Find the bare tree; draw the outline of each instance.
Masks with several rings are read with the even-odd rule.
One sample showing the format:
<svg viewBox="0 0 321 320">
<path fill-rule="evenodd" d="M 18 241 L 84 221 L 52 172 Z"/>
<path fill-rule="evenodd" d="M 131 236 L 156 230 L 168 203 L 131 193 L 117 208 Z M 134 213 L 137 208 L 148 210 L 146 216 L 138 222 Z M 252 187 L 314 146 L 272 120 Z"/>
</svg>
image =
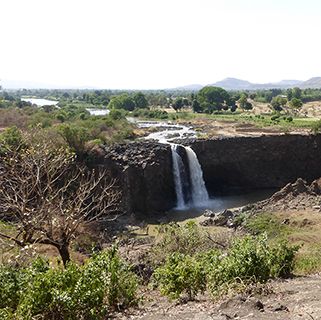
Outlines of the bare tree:
<svg viewBox="0 0 321 320">
<path fill-rule="evenodd" d="M 77 163 L 73 154 L 62 148 L 53 150 L 45 145 L 37 145 L 21 150 L 8 152 L 6 156 L 1 159 L 0 174 L 0 212 L 5 213 L 15 224 L 17 228 L 16 236 L 0 233 L 0 237 L 14 241 L 17 245 L 22 246 L 35 243 L 51 245 L 57 248 L 64 264 L 70 260 L 69 246 L 79 226 L 100 219 L 106 219 L 106 215 L 116 211 L 120 195 L 113 179 L 103 170 L 91 170 Z"/>
</svg>

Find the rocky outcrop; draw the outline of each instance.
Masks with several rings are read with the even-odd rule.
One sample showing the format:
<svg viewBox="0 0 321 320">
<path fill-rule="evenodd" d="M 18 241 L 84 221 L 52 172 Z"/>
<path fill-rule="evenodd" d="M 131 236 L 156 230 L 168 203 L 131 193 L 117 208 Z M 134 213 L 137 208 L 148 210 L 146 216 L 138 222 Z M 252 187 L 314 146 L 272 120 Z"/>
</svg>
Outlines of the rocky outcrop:
<svg viewBox="0 0 321 320">
<path fill-rule="evenodd" d="M 277 136 L 240 137 L 230 138 L 225 138 L 209 140 L 204 140 L 184 141 L 191 145 L 197 155 L 202 167 L 206 185 L 211 192 L 216 194 L 223 191 L 265 188 L 280 188 L 290 182 L 295 181 L 299 176 L 309 182 L 321 176 L 321 135 L 281 135 Z"/>
<path fill-rule="evenodd" d="M 270 198 L 256 203 L 250 211 L 256 212 L 261 211 L 291 210 L 303 210 L 311 208 L 317 211 L 321 209 L 321 179 L 314 180 L 311 184 L 304 180 L 300 178 L 293 183 L 290 183 L 277 192 L 273 194 Z"/>
<path fill-rule="evenodd" d="M 116 177 L 122 190 L 122 198 L 123 210 L 128 213 L 134 213 L 139 216 L 140 214 L 151 215 L 159 212 L 163 212 L 171 208 L 175 205 L 176 199 L 175 190 L 172 173 L 172 163 L 171 150 L 169 145 L 161 144 L 154 142 L 137 142 L 135 143 L 120 144 L 109 146 L 104 146 L 95 152 L 93 163 L 96 165 L 101 165 L 109 169 L 113 177 Z"/>
<path fill-rule="evenodd" d="M 300 177 L 311 183 L 315 179 L 321 177 L 321 135 L 280 135 L 278 136 L 239 137 L 207 140 L 186 140 L 180 142 L 186 145 L 191 145 L 197 156 L 203 170 L 203 176 L 208 189 L 212 195 L 222 193 L 243 191 L 247 189 L 280 188 Z M 175 188 L 173 179 L 171 150 L 170 145 L 144 141 L 99 148 L 93 156 L 94 165 L 103 165 L 112 171 L 113 176 L 117 177 L 123 191 L 123 202 L 125 211 L 137 214 L 150 215 L 154 213 L 165 211 L 175 206 L 176 202 Z M 179 151 L 185 163 L 187 157 L 181 149 Z"/>
<path fill-rule="evenodd" d="M 237 213 L 231 210 L 224 210 L 221 212 L 215 213 L 210 210 L 207 209 L 203 214 L 204 217 L 208 218 L 200 222 L 200 225 L 205 226 L 222 226 L 233 227 L 234 225 L 233 220 L 238 212 Z"/>
</svg>

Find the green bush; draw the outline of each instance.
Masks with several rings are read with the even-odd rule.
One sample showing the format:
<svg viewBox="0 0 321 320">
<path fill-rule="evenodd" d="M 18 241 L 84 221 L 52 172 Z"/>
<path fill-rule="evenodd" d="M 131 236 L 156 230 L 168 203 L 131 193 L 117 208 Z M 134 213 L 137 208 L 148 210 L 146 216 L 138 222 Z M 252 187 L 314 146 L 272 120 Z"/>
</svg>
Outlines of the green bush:
<svg viewBox="0 0 321 320">
<path fill-rule="evenodd" d="M 297 246 L 289 246 L 286 242 L 282 242 L 275 244 L 269 244 L 265 235 L 257 237 L 249 236 L 235 240 L 227 254 L 220 257 L 215 253 L 214 257 L 207 260 L 211 263 L 207 264 L 208 285 L 212 294 L 215 295 L 223 290 L 227 286 L 234 283 L 241 282 L 246 284 L 251 283 L 263 283 L 272 278 L 281 277 L 288 277 L 292 272 L 294 265 L 294 258 L 298 248 Z"/>
<path fill-rule="evenodd" d="M 178 252 L 187 255 L 193 255 L 197 253 L 207 251 L 213 247 L 213 243 L 210 242 L 205 232 L 202 231 L 194 221 L 190 221 L 183 225 L 175 223 L 166 224 L 159 227 L 158 231 L 159 235 L 159 239 L 151 251 L 150 256 L 153 264 L 157 266 L 161 263 L 165 262 L 168 255 Z"/>
<path fill-rule="evenodd" d="M 46 319 L 66 319 L 70 320 L 83 319 L 105 319 L 108 313 L 113 310 L 127 307 L 136 302 L 137 278 L 120 258 L 115 248 L 105 252 L 98 254 L 88 261 L 83 267 L 70 263 L 66 269 L 50 269 L 48 263 L 42 260 L 37 260 L 31 267 L 24 269 L 12 269 L 8 267 L 0 269 L 0 278 L 3 289 L 0 294 L 1 301 L 0 310 L 0 315 L 4 317 L 26 320 L 37 318 Z"/>
<path fill-rule="evenodd" d="M 126 113 L 125 110 L 119 109 L 112 109 L 111 111 L 110 109 L 109 117 L 114 120 L 118 120 L 127 118 L 126 117 Z"/>
<path fill-rule="evenodd" d="M 320 133 L 321 129 L 321 120 L 317 120 L 319 121 L 316 121 L 312 124 L 311 129 L 311 131 L 315 134 L 316 134 Z"/>
<path fill-rule="evenodd" d="M 160 289 L 160 292 L 172 299 L 179 299 L 184 293 L 187 294 L 189 300 L 193 299 L 199 292 L 204 292 L 206 288 L 206 277 L 204 268 L 202 263 L 198 261 L 195 257 L 178 253 L 174 253 L 168 257 L 164 265 L 156 269 L 153 276 L 157 285 Z"/>
<path fill-rule="evenodd" d="M 157 110 L 141 109 L 135 109 L 132 113 L 133 116 L 136 117 L 140 117 L 149 119 L 162 119 L 160 120 L 168 119 L 169 116 L 167 112 L 163 110 L 155 109 Z"/>
<path fill-rule="evenodd" d="M 77 154 L 80 155 L 84 153 L 85 149 L 85 143 L 91 138 L 87 129 L 83 127 L 81 127 L 74 125 L 65 124 L 60 126 L 58 130 L 58 131 L 61 136 L 65 141 L 70 148 Z"/>
<path fill-rule="evenodd" d="M 25 146 L 25 144 L 21 131 L 15 126 L 5 129 L 0 135 L 0 153 L 3 153 L 10 150 L 17 150 L 17 151 Z"/>
</svg>

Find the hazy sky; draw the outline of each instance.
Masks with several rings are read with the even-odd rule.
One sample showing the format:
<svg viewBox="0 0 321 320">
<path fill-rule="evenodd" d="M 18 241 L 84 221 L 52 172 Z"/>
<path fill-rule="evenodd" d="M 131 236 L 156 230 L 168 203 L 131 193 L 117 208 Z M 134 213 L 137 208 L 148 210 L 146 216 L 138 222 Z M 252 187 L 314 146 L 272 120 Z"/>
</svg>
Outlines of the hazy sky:
<svg viewBox="0 0 321 320">
<path fill-rule="evenodd" d="M 227 77 L 235 77 L 255 82 L 267 82 L 285 79 L 296 79 L 305 80 L 313 76 L 321 76 L 321 0 L 114 0 L 0 0 L 0 25 L 1 29 L 0 62 L 0 79 L 19 80 L 50 84 L 63 87 L 70 86 L 86 86 L 108 88 L 166 88 L 195 83 L 205 84 L 212 83 Z"/>
</svg>

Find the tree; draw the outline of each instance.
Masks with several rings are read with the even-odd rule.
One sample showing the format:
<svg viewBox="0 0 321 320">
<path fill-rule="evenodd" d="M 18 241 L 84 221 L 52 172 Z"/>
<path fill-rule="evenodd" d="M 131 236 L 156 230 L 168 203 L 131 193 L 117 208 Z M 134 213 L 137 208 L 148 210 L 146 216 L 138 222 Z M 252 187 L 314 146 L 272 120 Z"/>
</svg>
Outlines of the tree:
<svg viewBox="0 0 321 320">
<path fill-rule="evenodd" d="M 183 100 L 182 98 L 176 98 L 173 104 L 172 105 L 173 108 L 176 112 L 182 109 L 183 105 L 184 105 Z"/>
<path fill-rule="evenodd" d="M 138 92 L 134 94 L 133 99 L 135 102 L 137 108 L 147 108 L 148 106 L 148 102 L 145 96 L 142 92 Z"/>
<path fill-rule="evenodd" d="M 183 106 L 187 107 L 190 106 L 190 102 L 189 99 L 185 98 L 183 98 L 182 102 L 183 100 Z"/>
<path fill-rule="evenodd" d="M 239 104 L 242 109 L 244 109 L 247 102 L 247 95 L 243 93 L 242 93 L 240 98 L 239 100 Z"/>
<path fill-rule="evenodd" d="M 292 97 L 297 99 L 301 99 L 302 95 L 302 90 L 300 88 L 296 87 L 292 89 Z"/>
<path fill-rule="evenodd" d="M 301 100 L 296 98 L 293 98 L 290 102 L 291 107 L 296 108 L 301 108 L 303 104 Z"/>
<path fill-rule="evenodd" d="M 44 244 L 54 246 L 58 251 L 65 266 L 70 259 L 69 246 L 79 227 L 95 220 L 106 219 L 106 215 L 116 210 L 119 198 L 119 193 L 115 187 L 115 183 L 104 170 L 90 170 L 80 164 L 76 163 L 74 154 L 63 148 L 50 149 L 47 145 L 37 145 L 22 149 L 18 152 L 14 151 L 8 152 L 6 156 L 2 158 L 2 166 L 0 174 L 0 211 L 10 218 L 16 226 L 16 235 L 0 233 L 0 237 L 9 239 L 19 246 L 23 247 L 30 244 Z"/>
<path fill-rule="evenodd" d="M 293 93 L 292 89 L 287 89 L 286 93 L 288 101 L 291 101 L 293 97 Z"/>
<path fill-rule="evenodd" d="M 206 86 L 199 91 L 197 97 L 203 111 L 209 113 L 211 113 L 216 110 L 221 110 L 223 106 L 229 98 L 229 95 L 227 91 L 219 87 Z"/>
<path fill-rule="evenodd" d="M 247 101 L 246 102 L 243 108 L 245 109 L 243 110 L 252 110 L 253 108 L 253 107 L 252 103 L 251 103 Z"/>
<path fill-rule="evenodd" d="M 280 96 L 273 97 L 272 102 L 271 100 L 271 104 L 275 111 L 281 111 L 283 107 L 287 104 L 287 99 L 285 97 L 278 95 Z"/>
<path fill-rule="evenodd" d="M 124 109 L 128 111 L 132 111 L 136 108 L 136 104 L 133 98 L 129 97 L 127 94 L 123 94 L 123 95 L 113 97 L 109 103 L 108 106 L 109 109 Z"/>
<path fill-rule="evenodd" d="M 200 105 L 200 104 L 197 99 L 194 99 L 192 103 L 192 106 L 193 112 L 198 113 L 202 111 L 202 109 Z"/>
</svg>

